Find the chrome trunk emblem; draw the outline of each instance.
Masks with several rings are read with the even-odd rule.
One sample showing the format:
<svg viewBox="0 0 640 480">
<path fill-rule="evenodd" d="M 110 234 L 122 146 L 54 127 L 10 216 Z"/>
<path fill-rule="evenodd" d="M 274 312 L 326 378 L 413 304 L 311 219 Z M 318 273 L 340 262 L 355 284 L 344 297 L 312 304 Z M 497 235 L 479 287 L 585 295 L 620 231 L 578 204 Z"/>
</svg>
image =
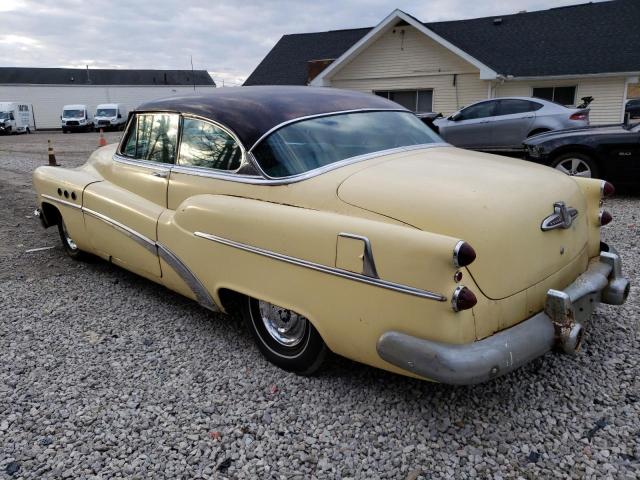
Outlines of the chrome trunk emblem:
<svg viewBox="0 0 640 480">
<path fill-rule="evenodd" d="M 544 219 L 541 225 L 541 230 L 546 231 L 559 228 L 566 229 L 570 228 L 574 219 L 578 216 L 578 212 L 576 208 L 566 206 L 564 202 L 554 202 L 554 213 Z"/>
</svg>

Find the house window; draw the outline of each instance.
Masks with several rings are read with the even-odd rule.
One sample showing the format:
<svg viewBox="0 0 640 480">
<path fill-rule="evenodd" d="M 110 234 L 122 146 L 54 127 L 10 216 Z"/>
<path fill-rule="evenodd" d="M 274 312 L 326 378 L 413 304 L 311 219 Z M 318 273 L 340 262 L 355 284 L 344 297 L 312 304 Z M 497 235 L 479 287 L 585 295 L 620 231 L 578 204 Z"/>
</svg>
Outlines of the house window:
<svg viewBox="0 0 640 480">
<path fill-rule="evenodd" d="M 433 104 L 433 90 L 428 90 L 402 90 L 374 91 L 373 93 L 395 102 L 408 109 L 417 113 L 421 113 L 432 112 Z"/>
<path fill-rule="evenodd" d="M 532 96 L 535 97 L 551 101 L 564 105 L 575 105 L 576 86 L 565 86 L 561 87 L 534 87 Z"/>
</svg>

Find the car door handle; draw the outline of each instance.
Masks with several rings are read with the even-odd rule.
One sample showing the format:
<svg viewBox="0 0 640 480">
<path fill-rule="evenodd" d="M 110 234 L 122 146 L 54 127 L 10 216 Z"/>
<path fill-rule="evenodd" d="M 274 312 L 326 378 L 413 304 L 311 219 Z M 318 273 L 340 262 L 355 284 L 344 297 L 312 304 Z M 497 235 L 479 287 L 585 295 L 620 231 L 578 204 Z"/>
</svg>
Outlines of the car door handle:
<svg viewBox="0 0 640 480">
<path fill-rule="evenodd" d="M 156 171 L 152 172 L 152 174 L 153 176 L 161 178 L 167 178 L 169 175 L 169 171 Z"/>
</svg>

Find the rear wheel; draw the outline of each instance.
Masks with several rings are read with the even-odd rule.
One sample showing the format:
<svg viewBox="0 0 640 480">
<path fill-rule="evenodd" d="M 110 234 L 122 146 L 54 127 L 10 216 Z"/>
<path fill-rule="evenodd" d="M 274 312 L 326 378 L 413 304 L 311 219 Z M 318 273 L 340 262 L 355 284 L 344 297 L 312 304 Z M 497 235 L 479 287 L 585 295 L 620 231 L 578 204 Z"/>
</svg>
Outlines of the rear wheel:
<svg viewBox="0 0 640 480">
<path fill-rule="evenodd" d="M 264 301 L 247 297 L 242 300 L 242 312 L 245 323 L 253 335 L 256 343 L 261 352 L 269 361 L 283 369 L 303 375 L 311 375 L 319 369 L 327 354 L 327 347 L 318 332 L 308 319 L 292 311 Z"/>
<path fill-rule="evenodd" d="M 597 165 L 593 158 L 586 154 L 577 152 L 569 152 L 558 157 L 552 162 L 552 166 L 566 174 L 572 176 L 577 176 L 587 178 L 598 178 L 598 170 Z"/>
<path fill-rule="evenodd" d="M 86 253 L 79 249 L 77 245 L 70 235 L 62 218 L 60 218 L 58 224 L 58 229 L 62 244 L 64 249 L 68 256 L 69 256 L 75 260 L 84 260 L 88 257 Z"/>
</svg>

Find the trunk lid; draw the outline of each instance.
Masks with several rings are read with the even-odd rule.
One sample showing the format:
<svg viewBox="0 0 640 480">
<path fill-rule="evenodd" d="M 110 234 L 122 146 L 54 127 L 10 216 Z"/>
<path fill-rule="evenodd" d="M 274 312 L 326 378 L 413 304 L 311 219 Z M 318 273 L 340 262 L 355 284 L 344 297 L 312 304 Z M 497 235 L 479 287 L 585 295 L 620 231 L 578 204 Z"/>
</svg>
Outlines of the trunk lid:
<svg viewBox="0 0 640 480">
<path fill-rule="evenodd" d="M 344 180 L 339 187 L 338 196 L 346 203 L 396 219 L 420 229 L 456 237 L 469 242 L 477 252 L 476 261 L 467 268 L 484 295 L 492 299 L 502 299 L 524 290 L 557 272 L 577 257 L 586 246 L 587 238 L 586 204 L 577 184 L 569 177 L 551 168 L 516 159 L 446 147 L 413 151 L 389 156 L 387 161 L 362 169 Z M 554 212 L 554 203 L 560 201 L 579 211 L 569 229 L 540 230 L 542 221 Z"/>
</svg>

